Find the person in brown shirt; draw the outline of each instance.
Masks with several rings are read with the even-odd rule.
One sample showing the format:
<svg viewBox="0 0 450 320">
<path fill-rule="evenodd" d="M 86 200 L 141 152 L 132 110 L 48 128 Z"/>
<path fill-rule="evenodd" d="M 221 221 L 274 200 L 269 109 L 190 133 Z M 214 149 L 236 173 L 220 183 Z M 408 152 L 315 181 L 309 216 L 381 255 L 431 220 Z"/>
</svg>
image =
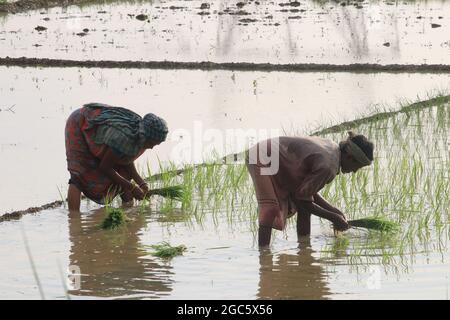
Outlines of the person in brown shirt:
<svg viewBox="0 0 450 320">
<path fill-rule="evenodd" d="M 333 223 L 336 230 L 344 231 L 349 228 L 345 215 L 341 211 L 330 204 L 323 198 L 318 193 L 324 186 L 332 181 L 340 172 L 345 173 L 355 172 L 362 167 L 370 165 L 373 160 L 373 153 L 374 145 L 364 135 L 356 135 L 350 131 L 348 138 L 338 144 L 330 140 L 318 137 L 290 137 L 284 136 L 270 139 L 260 142 L 248 150 L 246 160 L 246 165 L 254 184 L 258 206 L 259 231 L 258 240 L 259 246 L 266 246 L 270 244 L 271 229 L 283 230 L 286 224 L 286 220 L 297 212 L 297 235 L 301 236 L 310 234 L 310 215 L 313 214 L 329 220 Z"/>
</svg>

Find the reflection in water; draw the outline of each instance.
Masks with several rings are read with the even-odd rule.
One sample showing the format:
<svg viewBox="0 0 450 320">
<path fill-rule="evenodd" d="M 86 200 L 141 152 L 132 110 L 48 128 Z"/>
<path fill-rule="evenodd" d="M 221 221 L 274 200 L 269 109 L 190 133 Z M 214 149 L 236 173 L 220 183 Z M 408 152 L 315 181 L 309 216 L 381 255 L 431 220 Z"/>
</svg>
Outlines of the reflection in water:
<svg viewBox="0 0 450 320">
<path fill-rule="evenodd" d="M 383 51 L 389 52 L 389 56 L 393 58 L 400 58 L 400 43 L 399 18 L 400 14 L 396 11 L 387 13 L 382 11 L 381 7 L 370 10 L 356 10 L 351 6 L 337 6 L 336 8 L 332 7 L 328 7 L 324 8 L 327 14 L 326 17 L 331 21 L 329 22 L 342 20 L 342 22 L 334 25 L 337 30 L 347 45 L 347 48 L 359 59 L 366 58 L 371 56 L 369 48 L 369 37 L 375 38 L 379 36 L 379 46 L 384 42 L 390 48 Z M 390 26 L 389 30 L 384 32 L 379 29 L 383 28 L 379 24 L 381 19 L 386 24 Z M 378 63 L 381 61 L 375 61 Z"/>
<path fill-rule="evenodd" d="M 260 275 L 259 290 L 256 296 L 260 299 L 323 299 L 330 294 L 329 290 L 326 284 L 326 273 L 320 265 L 320 260 L 313 257 L 313 252 L 309 239 L 302 239 L 299 243 L 299 250 L 297 254 L 288 254 L 284 253 L 277 255 L 278 261 L 274 262 L 274 255 L 269 251 L 261 251 L 260 256 Z"/>
<path fill-rule="evenodd" d="M 223 15 L 219 15 L 218 21 L 218 25 L 216 39 L 216 46 L 217 54 L 220 58 L 221 56 L 225 57 L 228 55 L 233 43 L 233 32 L 239 18 L 238 16 L 233 16 L 232 21 L 225 26 L 226 22 L 224 21 L 228 21 L 228 19 L 224 20 Z M 228 1 L 221 1 L 219 7 L 219 12 L 222 12 L 228 8 Z"/>
<path fill-rule="evenodd" d="M 288 44 L 289 50 L 290 51 L 288 51 L 291 57 L 296 57 L 297 55 L 297 49 L 296 42 L 297 41 L 293 40 L 293 36 L 288 17 L 284 19 L 284 23 L 286 26 L 286 36 Z"/>
<path fill-rule="evenodd" d="M 356 10 L 356 17 L 352 16 L 351 12 L 346 8 L 341 8 L 341 11 L 343 22 L 344 29 L 340 30 L 343 33 L 341 34 L 346 41 L 349 47 L 354 53 L 358 58 L 365 57 L 369 55 L 368 43 L 367 39 L 368 33 L 364 11 L 360 10 Z"/>
<path fill-rule="evenodd" d="M 171 291 L 171 266 L 160 265 L 153 260 L 145 257 L 149 254 L 140 248 L 139 235 L 146 222 L 144 216 L 136 214 L 129 215 L 133 219 L 120 229 L 110 231 L 102 230 L 99 226 L 105 216 L 105 209 L 94 210 L 88 215 L 77 213 L 69 213 L 69 227 L 71 247 L 70 258 L 70 266 L 79 266 L 81 274 L 81 289 L 68 291 L 71 295 L 108 297 L 129 296 L 138 295 L 148 297 L 158 297 L 168 295 Z"/>
</svg>

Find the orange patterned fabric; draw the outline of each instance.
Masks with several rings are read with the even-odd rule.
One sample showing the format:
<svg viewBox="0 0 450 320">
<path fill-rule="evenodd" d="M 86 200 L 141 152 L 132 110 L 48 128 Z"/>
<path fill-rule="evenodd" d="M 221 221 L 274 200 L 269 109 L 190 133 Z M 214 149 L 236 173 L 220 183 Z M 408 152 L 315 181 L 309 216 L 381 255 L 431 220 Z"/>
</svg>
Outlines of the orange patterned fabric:
<svg viewBox="0 0 450 320">
<path fill-rule="evenodd" d="M 119 186 L 115 185 L 111 180 L 98 169 L 101 160 L 108 146 L 101 144 L 96 144 L 94 141 L 95 134 L 97 127 L 92 127 L 88 129 L 88 124 L 86 118 L 93 118 L 101 111 L 86 108 L 82 108 L 74 111 L 68 118 L 65 129 L 65 139 L 67 163 L 67 167 L 71 177 L 69 183 L 77 186 L 84 194 L 88 198 L 100 204 L 104 204 L 107 196 L 111 199 L 118 195 L 121 191 Z M 122 158 L 120 164 L 114 168 L 118 174 L 125 178 L 129 179 L 128 172 L 123 165 L 130 163 L 140 156 L 145 150 L 141 150 L 138 155 L 133 158 Z"/>
</svg>

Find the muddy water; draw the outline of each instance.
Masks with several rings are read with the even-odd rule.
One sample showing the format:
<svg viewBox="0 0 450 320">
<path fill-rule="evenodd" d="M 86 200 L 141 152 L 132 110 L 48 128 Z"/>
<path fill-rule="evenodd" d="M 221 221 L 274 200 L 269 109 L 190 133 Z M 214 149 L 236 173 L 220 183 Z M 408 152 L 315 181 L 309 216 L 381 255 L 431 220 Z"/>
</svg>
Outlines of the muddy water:
<svg viewBox="0 0 450 320">
<path fill-rule="evenodd" d="M 346 254 L 325 258 L 321 253 L 326 242 L 334 241 L 331 229 L 314 218 L 311 238 L 297 242 L 294 228 L 289 227 L 285 234 L 277 233 L 271 250 L 259 251 L 255 246 L 255 240 L 251 226 L 254 221 L 243 220 L 230 225 L 224 217 L 214 222 L 207 215 L 201 224 L 174 219 L 168 222 L 161 213 L 147 211 L 144 215 L 139 215 L 136 209 L 127 209 L 132 220 L 121 231 L 102 231 L 98 225 L 104 217 L 104 210 L 83 203 L 83 214 L 70 214 L 64 209 L 42 212 L 34 216 L 26 216 L 19 221 L 0 223 L 2 242 L 9 245 L 0 245 L 0 256 L 5 257 L 0 267 L 1 275 L 0 298 L 13 298 L 36 299 L 40 298 L 20 229 L 24 228 L 45 298 L 65 299 L 64 282 L 71 269 L 80 274 L 80 288 L 67 288 L 72 299 L 106 298 L 187 299 L 342 299 L 448 299 L 449 282 L 448 275 L 448 253 L 418 254 L 413 257 L 414 263 L 410 262 L 393 270 L 393 266 L 363 263 L 349 263 Z M 182 255 L 168 262 L 152 256 L 147 246 L 164 240 L 169 241 L 172 245 L 187 244 L 188 250 Z M 362 236 L 355 233 L 349 237 Z"/>
<path fill-rule="evenodd" d="M 139 113 L 154 112 L 167 119 L 172 133 L 168 142 L 155 148 L 153 152 L 147 151 L 138 161 L 138 165 L 144 171 L 148 162 L 153 172 L 158 169 L 158 156 L 161 161 L 188 162 L 201 162 L 213 149 L 222 150 L 224 154 L 241 150 L 237 138 L 240 129 L 249 130 L 264 130 L 256 133 L 258 139 L 281 134 L 285 131 L 308 132 L 316 127 L 354 118 L 357 114 L 366 112 L 373 104 L 380 109 L 387 105 L 398 108 L 398 101 L 407 99 L 426 98 L 428 93 L 450 89 L 450 76 L 430 74 L 378 74 L 243 72 L 219 71 L 210 72 L 190 71 L 126 70 L 30 68 L 2 67 L 0 82 L 0 153 L 2 182 L 0 186 L 0 214 L 7 212 L 44 204 L 61 198 L 58 189 L 65 193 L 68 176 L 66 169 L 64 142 L 64 129 L 65 121 L 72 111 L 87 102 L 98 101 L 127 107 Z M 232 142 L 212 138 L 210 129 L 218 129 L 223 137 L 230 131 Z M 175 148 L 181 142 L 180 137 L 184 137 L 184 147 L 180 150 Z"/>
<path fill-rule="evenodd" d="M 446 1 L 366 1 L 344 6 L 331 1 L 322 4 L 318 1 L 303 1 L 288 5 L 281 1 L 262 1 L 249 2 L 240 7 L 231 1 L 155 1 L 148 3 L 116 2 L 108 4 L 95 4 L 79 7 L 57 8 L 0 16 L 0 56 L 53 58 L 83 60 L 147 60 L 236 62 L 291 63 L 320 63 L 343 64 L 355 63 L 404 64 L 449 64 L 450 47 L 450 3 Z M 200 9 L 203 2 L 210 4 L 204 9 Z M 142 21 L 136 18 L 144 13 Z"/>
<path fill-rule="evenodd" d="M 132 220 L 123 229 L 111 232 L 98 228 L 105 214 L 99 206 L 83 201 L 82 214 L 70 214 L 63 208 L 28 215 L 19 220 L 0 223 L 0 282 L 0 298 L 40 299 L 21 231 L 23 227 L 45 298 L 66 299 L 64 285 L 69 271 L 81 274 L 79 287 L 68 287 L 71 299 L 109 298 L 192 299 L 193 288 L 197 299 L 291 298 L 300 299 L 448 299 L 449 286 L 449 252 L 437 249 L 437 239 L 429 239 L 430 250 L 408 254 L 398 263 L 379 264 L 379 255 L 349 258 L 355 248 L 349 247 L 345 251 L 327 255 L 328 245 L 335 241 L 330 225 L 313 218 L 312 236 L 297 243 L 294 226 L 290 225 L 285 233 L 275 232 L 271 250 L 260 252 L 256 247 L 254 214 L 246 212 L 231 219 L 225 214 L 207 214 L 199 222 L 176 212 L 163 213 L 154 210 L 126 209 Z M 449 75 L 405 74 L 275 73 L 132 70 L 2 68 L 0 125 L 1 129 L 2 211 L 15 206 L 21 208 L 58 199 L 56 188 L 59 184 L 63 189 L 66 179 L 63 137 L 64 121 L 73 109 L 87 101 L 102 101 L 129 107 L 141 114 L 151 111 L 166 117 L 172 129 L 186 128 L 185 136 L 194 135 L 196 123 L 210 129 L 250 128 L 307 130 L 325 122 L 335 123 L 363 112 L 372 104 L 397 106 L 399 99 L 423 97 L 437 89 L 448 89 L 450 82 Z M 185 254 L 168 262 L 152 256 L 148 246 L 165 240 L 173 245 L 184 244 L 189 248 Z M 156 154 L 163 160 L 181 160 L 172 154 L 176 141 L 169 142 L 140 159 L 140 166 L 149 159 L 151 168 L 157 169 Z M 350 239 L 365 239 L 366 233 L 352 230 L 347 233 Z M 191 156 L 191 149 L 184 152 Z"/>
<path fill-rule="evenodd" d="M 352 253 L 326 255 L 327 244 L 334 241 L 330 227 L 313 218 L 312 237 L 298 242 L 292 224 L 285 233 L 276 233 L 272 249 L 260 252 L 255 245 L 255 220 L 246 214 L 230 222 L 229 217 L 206 215 L 202 221 L 193 222 L 177 212 L 163 213 L 147 210 L 140 214 L 137 207 L 126 210 L 132 220 L 122 229 L 114 232 L 101 230 L 99 226 L 105 211 L 89 202 L 83 202 L 82 214 L 69 214 L 63 207 L 25 216 L 20 221 L 0 222 L 0 298 L 40 298 L 21 231 L 23 227 L 46 298 L 66 299 L 64 285 L 68 269 L 79 268 L 80 288 L 68 288 L 71 298 L 138 298 L 191 299 L 193 290 L 197 299 L 288 298 L 303 299 L 382 298 L 449 299 L 449 254 L 434 248 L 437 239 L 431 239 L 429 253 L 415 252 L 401 265 L 380 265 L 374 256 L 374 263 L 347 258 Z M 63 132 L 65 120 L 72 111 L 88 101 L 99 101 L 127 107 L 139 113 L 154 112 L 166 118 L 173 132 L 170 141 L 143 156 L 137 163 L 144 171 L 147 160 L 152 171 L 158 170 L 157 157 L 162 160 L 200 162 L 208 150 L 198 149 L 199 144 L 188 144 L 179 155 L 173 151 L 180 139 L 200 141 L 215 149 L 221 146 L 220 141 L 209 142 L 205 129 L 264 129 L 269 136 L 280 130 L 307 132 L 321 125 L 339 122 L 365 112 L 371 107 L 398 106 L 399 100 L 423 98 L 437 90 L 449 91 L 450 76 L 433 74 L 267 73 L 262 72 L 125 70 L 34 68 L 0 67 L 0 214 L 56 200 L 65 192 L 68 175 L 65 169 Z M 126 2 L 32 11 L 13 15 L 0 15 L 0 56 L 101 60 L 152 60 L 285 63 L 368 63 L 391 64 L 449 63 L 450 3 L 443 1 L 419 1 L 415 2 L 367 1 L 356 5 L 342 6 L 333 2 L 304 1 L 289 5 L 280 1 L 249 2 L 238 8 L 235 1 L 213 1 L 208 8 L 200 9 L 201 1 L 155 1 L 151 3 Z M 169 262 L 151 256 L 148 246 L 164 240 L 188 246 L 187 253 Z M 364 233 L 349 231 L 349 238 L 366 237 Z M 223 154 L 240 150 L 233 144 Z M 137 20 L 138 13 L 148 15 L 148 19 Z"/>
</svg>

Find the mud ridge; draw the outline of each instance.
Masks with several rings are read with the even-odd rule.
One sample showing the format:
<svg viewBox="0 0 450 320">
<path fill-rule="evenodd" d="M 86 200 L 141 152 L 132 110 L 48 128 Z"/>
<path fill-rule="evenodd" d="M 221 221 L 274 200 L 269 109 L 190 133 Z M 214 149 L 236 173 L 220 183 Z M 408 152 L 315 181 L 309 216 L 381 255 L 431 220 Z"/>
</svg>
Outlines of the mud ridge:
<svg viewBox="0 0 450 320">
<path fill-rule="evenodd" d="M 95 68 L 119 68 L 142 69 L 155 69 L 172 70 L 176 69 L 195 70 L 203 70 L 207 71 L 216 70 L 243 71 L 256 71 L 269 72 L 273 71 L 292 72 L 346 72 L 365 73 L 382 72 L 397 73 L 406 72 L 410 73 L 414 72 L 431 73 L 450 73 L 450 65 L 434 64 L 423 64 L 419 65 L 411 64 L 392 64 L 388 65 L 374 64 L 349 64 L 345 65 L 327 64 L 316 64 L 312 63 L 302 64 L 282 64 L 260 63 L 235 62 L 227 63 L 203 62 L 185 62 L 163 61 L 115 61 L 105 60 L 99 61 L 87 60 L 83 61 L 41 58 L 31 58 L 21 57 L 17 58 L 5 57 L 0 59 L 0 65 L 7 66 L 34 67 L 72 67 Z"/>
<path fill-rule="evenodd" d="M 445 96 L 441 96 L 426 100 L 413 103 L 398 110 L 394 111 L 382 112 L 362 118 L 350 121 L 347 121 L 315 132 L 310 135 L 325 135 L 323 134 L 342 132 L 342 131 L 352 129 L 357 126 L 374 121 L 376 121 L 389 118 L 401 113 L 407 113 L 441 104 L 447 103 L 448 105 L 450 102 L 450 95 Z"/>
<path fill-rule="evenodd" d="M 16 220 L 20 219 L 23 215 L 27 214 L 40 212 L 40 211 L 49 209 L 53 209 L 59 207 L 63 205 L 63 201 L 55 201 L 50 203 L 43 205 L 39 207 L 31 207 L 25 210 L 16 211 L 4 214 L 0 216 L 0 222 L 12 220 Z"/>
<path fill-rule="evenodd" d="M 59 6 L 64 7 L 72 5 L 80 4 L 85 3 L 92 2 L 92 0 L 21 0 L 11 3 L 0 3 L 0 12 L 11 13 L 15 13 L 38 9 L 55 7 Z"/>
</svg>

